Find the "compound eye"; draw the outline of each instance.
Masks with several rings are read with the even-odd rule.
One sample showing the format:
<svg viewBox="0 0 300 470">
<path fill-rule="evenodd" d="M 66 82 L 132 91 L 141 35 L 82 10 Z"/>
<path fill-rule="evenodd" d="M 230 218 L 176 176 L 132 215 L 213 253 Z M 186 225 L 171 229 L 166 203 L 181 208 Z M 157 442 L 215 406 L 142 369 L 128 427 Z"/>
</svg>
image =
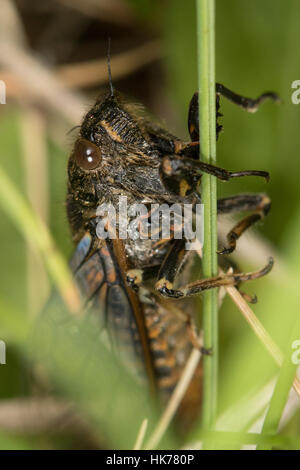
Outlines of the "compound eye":
<svg viewBox="0 0 300 470">
<path fill-rule="evenodd" d="M 85 139 L 79 139 L 75 145 L 74 154 L 76 162 L 82 169 L 87 170 L 92 170 L 98 167 L 101 162 L 101 152 L 99 148 L 94 144 Z"/>
</svg>

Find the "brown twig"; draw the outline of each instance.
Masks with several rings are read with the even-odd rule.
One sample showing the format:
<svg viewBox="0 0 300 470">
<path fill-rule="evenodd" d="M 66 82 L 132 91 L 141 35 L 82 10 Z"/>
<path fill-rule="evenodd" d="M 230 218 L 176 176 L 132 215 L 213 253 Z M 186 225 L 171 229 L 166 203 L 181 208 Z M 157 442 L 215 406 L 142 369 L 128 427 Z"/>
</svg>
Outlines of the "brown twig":
<svg viewBox="0 0 300 470">
<path fill-rule="evenodd" d="M 9 40 L 2 40 L 0 37 L 0 62 L 2 66 L 10 71 L 22 81 L 26 87 L 26 94 L 32 97 L 39 102 L 54 110 L 64 117 L 68 121 L 73 124 L 78 124 L 81 120 L 84 109 L 84 99 L 80 95 L 70 91 L 55 77 L 50 69 L 43 65 L 28 52 Z M 24 102 L 29 98 L 24 93 Z"/>
<path fill-rule="evenodd" d="M 169 401 L 155 429 L 146 444 L 144 450 L 155 449 L 157 445 L 166 431 L 178 408 L 181 402 L 193 376 L 197 366 L 201 358 L 201 351 L 198 349 L 193 349 L 189 357 L 183 372 Z"/>
<path fill-rule="evenodd" d="M 22 46 L 23 47 L 27 45 L 27 40 L 24 28 L 17 8 L 14 1 L 10 0 L 1 0 L 1 6 L 2 34 L 10 38 L 14 42 Z"/>
<path fill-rule="evenodd" d="M 283 361 L 283 357 L 282 353 L 279 348 L 265 329 L 245 300 L 237 289 L 233 286 L 224 286 L 227 292 L 237 306 L 240 311 L 256 335 L 269 353 L 273 358 L 279 367 L 281 366 Z M 300 396 L 300 381 L 296 376 L 293 383 L 293 386 L 298 395 Z M 220 274 L 225 274 L 221 269 L 220 270 Z M 201 253 L 200 251 L 198 254 L 201 259 Z"/>
<path fill-rule="evenodd" d="M 140 450 L 143 444 L 148 424 L 148 419 L 144 419 L 141 425 L 137 436 L 136 441 L 134 445 L 133 450 Z"/>
<path fill-rule="evenodd" d="M 56 432 L 65 429 L 72 429 L 76 425 L 80 423 L 80 419 L 74 412 L 73 404 L 57 401 L 52 398 L 46 398 L 37 398 L 2 400 L 0 403 L 0 428 L 2 431 L 11 432 L 15 434 L 35 434 L 51 430 Z"/>
<path fill-rule="evenodd" d="M 130 24 L 134 21 L 134 17 L 130 10 L 128 6 L 125 1 L 119 0 L 84 0 L 86 1 L 78 0 L 57 0 L 62 4 L 66 6 L 82 13 L 94 19 L 98 17 L 99 19 L 108 21 L 112 23 L 123 24 Z"/>
<path fill-rule="evenodd" d="M 111 61 L 113 80 L 118 80 L 131 74 L 145 66 L 150 64 L 162 57 L 162 51 L 160 41 L 154 40 L 132 49 L 112 56 Z M 93 85 L 100 85 L 108 82 L 107 62 L 107 58 L 105 58 L 67 65 L 60 67 L 57 72 L 58 77 L 67 87 L 87 87 Z"/>
</svg>

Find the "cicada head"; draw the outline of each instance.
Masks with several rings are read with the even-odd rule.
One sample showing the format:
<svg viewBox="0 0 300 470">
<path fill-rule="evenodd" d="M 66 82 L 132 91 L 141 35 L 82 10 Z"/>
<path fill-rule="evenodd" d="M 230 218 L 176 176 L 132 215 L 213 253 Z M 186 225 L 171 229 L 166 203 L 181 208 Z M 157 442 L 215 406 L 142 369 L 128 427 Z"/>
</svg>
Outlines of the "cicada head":
<svg viewBox="0 0 300 470">
<path fill-rule="evenodd" d="M 68 216 L 73 233 L 83 226 L 87 217 L 91 217 L 91 213 L 100 203 L 115 203 L 117 197 L 122 194 L 128 197 L 130 201 L 144 198 L 145 194 L 152 195 L 165 191 L 161 184 L 158 168 L 159 164 L 159 156 L 147 130 L 147 124 L 142 107 L 125 100 L 118 92 L 110 93 L 97 100 L 94 106 L 85 116 L 81 125 L 79 135 L 74 145 L 68 164 L 68 193 L 67 204 Z"/>
</svg>

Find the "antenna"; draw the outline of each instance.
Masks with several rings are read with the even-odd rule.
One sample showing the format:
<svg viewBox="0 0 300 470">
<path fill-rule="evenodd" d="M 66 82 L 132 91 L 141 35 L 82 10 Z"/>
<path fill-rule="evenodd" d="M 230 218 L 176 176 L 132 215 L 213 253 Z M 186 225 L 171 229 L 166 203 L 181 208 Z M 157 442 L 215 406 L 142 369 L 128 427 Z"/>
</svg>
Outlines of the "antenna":
<svg viewBox="0 0 300 470">
<path fill-rule="evenodd" d="M 115 96 L 114 95 L 114 91 L 113 88 L 111 70 L 111 53 L 110 55 L 111 47 L 111 39 L 109 36 L 108 41 L 107 58 L 108 74 L 109 82 L 111 97 Z"/>
<path fill-rule="evenodd" d="M 76 129 L 81 127 L 81 125 L 76 125 L 72 127 L 66 134 L 68 135 L 74 131 Z"/>
</svg>

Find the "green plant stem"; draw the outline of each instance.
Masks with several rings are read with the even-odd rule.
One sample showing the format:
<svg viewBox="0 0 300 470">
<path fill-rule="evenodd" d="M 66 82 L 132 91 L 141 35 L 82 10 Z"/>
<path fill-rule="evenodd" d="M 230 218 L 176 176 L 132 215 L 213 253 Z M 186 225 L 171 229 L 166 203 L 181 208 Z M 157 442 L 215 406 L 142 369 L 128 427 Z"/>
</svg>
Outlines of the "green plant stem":
<svg viewBox="0 0 300 470">
<path fill-rule="evenodd" d="M 288 342 L 287 343 L 287 348 L 282 366 L 280 370 L 278 378 L 264 422 L 262 433 L 265 436 L 272 436 L 277 433 L 281 417 L 288 398 L 288 395 L 292 387 L 294 378 L 297 372 L 298 362 L 296 357 L 293 361 L 293 352 L 297 356 L 295 350 L 292 346 L 295 340 L 299 340 L 300 334 L 300 319 L 297 313 L 297 319 L 292 329 L 292 333 Z M 258 447 L 259 450 L 271 450 L 272 446 L 268 444 L 265 444 Z"/>
<path fill-rule="evenodd" d="M 201 148 L 200 157 L 205 163 L 216 164 L 216 114 L 215 81 L 215 42 L 214 38 L 215 20 L 215 0 L 196 0 L 197 10 L 198 52 L 198 77 L 199 99 L 199 120 L 201 140 Z M 210 428 L 215 420 L 217 407 L 218 355 L 218 313 L 217 290 L 213 289 L 204 293 L 203 300 L 203 315 L 204 347 L 212 350 L 212 355 L 205 355 L 204 360 L 203 417 L 203 427 Z M 203 258 L 203 274 L 205 278 L 217 275 L 218 271 L 217 254 L 217 208 L 216 177 L 204 174 L 202 178 L 202 186 L 201 193 L 204 206 L 204 235 Z"/>
<path fill-rule="evenodd" d="M 71 274 L 63 258 L 57 250 L 51 237 L 46 227 L 40 218 L 31 209 L 22 195 L 0 166 L 0 205 L 22 233 L 24 237 L 32 247 L 40 252 L 43 258 L 44 262 L 53 281 L 70 311 L 76 314 L 80 309 L 80 301 L 78 292 L 72 280 Z"/>
</svg>

